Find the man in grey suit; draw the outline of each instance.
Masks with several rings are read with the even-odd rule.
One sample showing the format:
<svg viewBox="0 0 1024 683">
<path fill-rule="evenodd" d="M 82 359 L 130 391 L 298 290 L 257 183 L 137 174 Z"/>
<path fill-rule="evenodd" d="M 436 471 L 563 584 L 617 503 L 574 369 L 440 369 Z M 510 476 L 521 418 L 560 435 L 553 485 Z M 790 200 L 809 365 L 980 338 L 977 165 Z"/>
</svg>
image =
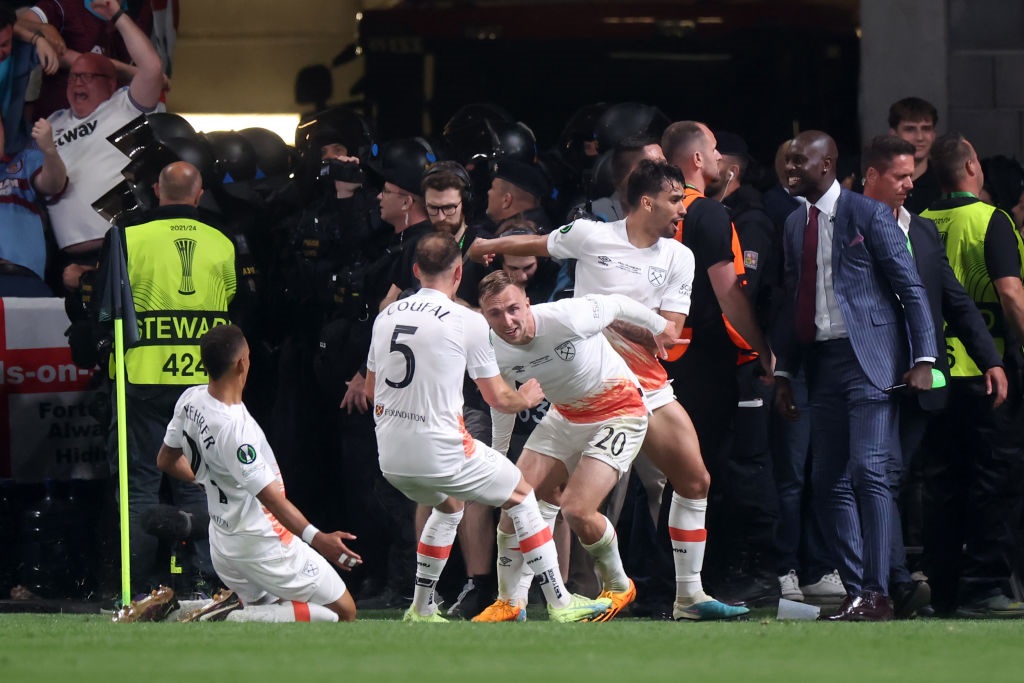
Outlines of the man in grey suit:
<svg viewBox="0 0 1024 683">
<path fill-rule="evenodd" d="M 886 468 L 899 447 L 897 402 L 890 394 L 896 384 L 917 392 L 931 388 L 931 368 L 937 354 L 934 329 L 924 290 L 903 234 L 888 206 L 840 188 L 836 178 L 837 149 L 833 139 L 821 131 L 807 131 L 796 136 L 786 155 L 787 184 L 793 195 L 803 197 L 805 204 L 788 217 L 784 236 L 785 276 L 792 295 L 777 330 L 777 406 L 786 418 L 798 417 L 787 378 L 804 362 L 807 373 L 812 436 L 812 484 L 815 506 L 848 596 L 833 619 L 857 621 L 891 620 L 892 604 L 888 596 L 888 581 L 892 508 Z"/>
</svg>

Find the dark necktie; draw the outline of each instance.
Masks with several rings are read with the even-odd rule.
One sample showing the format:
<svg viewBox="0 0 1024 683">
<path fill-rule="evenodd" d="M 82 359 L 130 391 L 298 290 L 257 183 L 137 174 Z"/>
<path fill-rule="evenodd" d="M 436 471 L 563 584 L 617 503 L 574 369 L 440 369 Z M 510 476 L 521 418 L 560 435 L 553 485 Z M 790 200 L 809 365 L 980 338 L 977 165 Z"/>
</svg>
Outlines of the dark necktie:
<svg viewBox="0 0 1024 683">
<path fill-rule="evenodd" d="M 796 310 L 796 336 L 798 343 L 807 344 L 814 342 L 816 332 L 815 319 L 815 310 L 817 271 L 816 262 L 818 246 L 818 219 L 820 211 L 816 206 L 810 205 L 808 212 L 808 221 L 804 231 L 800 273 L 797 295 Z"/>
</svg>

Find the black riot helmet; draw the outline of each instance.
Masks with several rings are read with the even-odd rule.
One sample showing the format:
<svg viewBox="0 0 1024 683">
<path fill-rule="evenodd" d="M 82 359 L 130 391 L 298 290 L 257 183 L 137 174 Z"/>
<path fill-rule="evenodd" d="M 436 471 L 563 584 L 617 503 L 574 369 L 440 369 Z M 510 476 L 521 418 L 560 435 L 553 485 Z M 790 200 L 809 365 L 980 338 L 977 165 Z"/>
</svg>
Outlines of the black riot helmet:
<svg viewBox="0 0 1024 683">
<path fill-rule="evenodd" d="M 586 105 L 577 110 L 567 122 L 559 138 L 557 146 L 557 152 L 563 162 L 577 171 L 590 167 L 596 159 L 597 127 L 599 119 L 610 106 L 603 102 Z"/>
<path fill-rule="evenodd" d="M 427 140 L 417 137 L 396 140 L 371 146 L 369 158 L 364 160 L 364 166 L 381 179 L 397 186 L 405 191 L 418 196 L 422 194 L 421 181 L 425 170 L 439 160 L 433 148 Z"/>
<path fill-rule="evenodd" d="M 209 188 L 220 183 L 222 178 L 217 168 L 216 157 L 212 147 L 204 137 L 194 135 L 186 137 L 172 137 L 164 140 L 163 145 L 181 160 L 190 163 L 199 170 L 203 179 L 203 188 Z"/>
<path fill-rule="evenodd" d="M 602 114 L 597 123 L 596 130 L 599 152 L 611 151 L 617 143 L 629 136 L 645 135 L 658 139 L 671 122 L 665 114 L 655 106 L 632 102 L 614 104 Z"/>
<path fill-rule="evenodd" d="M 280 136 L 269 129 L 254 127 L 239 131 L 239 135 L 246 139 L 252 147 L 256 155 L 257 167 L 256 180 L 264 177 L 279 178 L 287 177 L 292 167 L 292 156 L 288 147 Z"/>
<path fill-rule="evenodd" d="M 226 184 L 253 180 L 257 174 L 257 157 L 254 148 L 246 138 L 234 131 L 214 131 L 204 135 L 214 151 L 218 172 L 222 174 L 222 183 Z"/>
<path fill-rule="evenodd" d="M 451 158 L 465 166 L 472 164 L 474 157 L 482 156 L 489 159 L 493 157 L 496 136 L 495 125 L 504 123 L 515 124 L 515 119 L 505 110 L 498 106 L 490 103 L 473 103 L 464 106 L 451 117 L 442 129 L 442 137 Z"/>
<path fill-rule="evenodd" d="M 345 146 L 349 155 L 364 158 L 376 140 L 374 129 L 366 116 L 349 106 L 336 106 L 321 111 L 303 120 L 297 128 L 295 144 L 300 153 L 306 154 L 307 150 L 319 159 L 319 147 L 331 143 L 338 143 Z"/>
<path fill-rule="evenodd" d="M 187 138 L 195 135 L 195 130 L 189 122 L 179 115 L 167 112 L 154 112 L 145 115 L 148 123 L 158 141 L 163 142 L 170 138 Z"/>
<path fill-rule="evenodd" d="M 499 122 L 492 124 L 492 129 L 495 135 L 495 142 L 491 158 L 495 161 L 512 159 L 534 165 L 538 159 L 536 138 L 532 130 L 524 122 L 518 122 Z"/>
</svg>

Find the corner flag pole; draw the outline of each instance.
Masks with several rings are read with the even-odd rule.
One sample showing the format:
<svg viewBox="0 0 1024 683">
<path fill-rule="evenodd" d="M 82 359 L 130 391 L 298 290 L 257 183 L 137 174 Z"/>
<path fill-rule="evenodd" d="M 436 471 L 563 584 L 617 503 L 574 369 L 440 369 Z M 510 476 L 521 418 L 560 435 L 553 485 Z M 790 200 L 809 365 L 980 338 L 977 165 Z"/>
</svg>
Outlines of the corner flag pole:
<svg viewBox="0 0 1024 683">
<path fill-rule="evenodd" d="M 113 224 L 110 233 L 107 277 L 103 285 L 103 295 L 100 311 L 100 320 L 112 320 L 114 328 L 114 349 L 117 427 L 119 509 L 121 561 L 121 582 L 122 604 L 127 605 L 131 602 L 129 501 L 128 492 L 128 458 L 126 412 L 126 372 L 124 358 L 126 340 L 124 323 L 128 324 L 127 343 L 131 344 L 138 340 L 138 331 L 126 262 L 123 229 Z"/>
</svg>

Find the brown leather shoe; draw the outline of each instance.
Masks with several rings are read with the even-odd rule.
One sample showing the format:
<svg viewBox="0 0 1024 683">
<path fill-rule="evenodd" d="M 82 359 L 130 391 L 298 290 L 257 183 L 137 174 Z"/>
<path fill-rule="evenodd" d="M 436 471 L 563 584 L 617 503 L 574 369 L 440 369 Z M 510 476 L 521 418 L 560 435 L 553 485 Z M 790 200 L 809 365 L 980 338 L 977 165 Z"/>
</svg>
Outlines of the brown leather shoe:
<svg viewBox="0 0 1024 683">
<path fill-rule="evenodd" d="M 829 621 L 887 621 L 893 619 L 893 609 L 891 600 L 886 596 L 880 593 L 872 591 L 865 591 L 861 595 L 846 599 L 835 616 L 829 617 Z"/>
</svg>

